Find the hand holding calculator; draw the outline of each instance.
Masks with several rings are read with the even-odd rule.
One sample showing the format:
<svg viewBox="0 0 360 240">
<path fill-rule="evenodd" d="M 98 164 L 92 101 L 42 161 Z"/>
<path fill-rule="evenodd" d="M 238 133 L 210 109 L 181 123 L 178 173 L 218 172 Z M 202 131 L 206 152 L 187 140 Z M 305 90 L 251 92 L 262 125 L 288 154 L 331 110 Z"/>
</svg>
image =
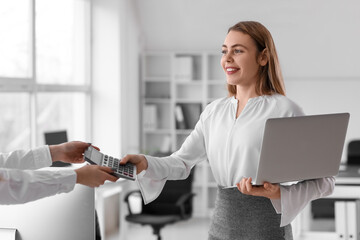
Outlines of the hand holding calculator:
<svg viewBox="0 0 360 240">
<path fill-rule="evenodd" d="M 90 146 L 84 153 L 84 159 L 88 162 L 94 165 L 97 165 L 109 167 L 113 169 L 114 171 L 113 175 L 120 178 L 125 178 L 134 181 L 136 178 L 136 167 L 133 163 L 120 164 L 120 160 L 111 156 L 106 155 L 98 151 L 94 148 Z"/>
</svg>

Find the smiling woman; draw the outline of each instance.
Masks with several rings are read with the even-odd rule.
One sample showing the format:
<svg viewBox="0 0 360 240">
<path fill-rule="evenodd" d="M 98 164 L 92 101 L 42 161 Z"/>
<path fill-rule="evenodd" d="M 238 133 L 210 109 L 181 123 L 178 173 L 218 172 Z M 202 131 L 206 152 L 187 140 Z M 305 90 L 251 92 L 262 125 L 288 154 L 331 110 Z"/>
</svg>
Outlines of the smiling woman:
<svg viewBox="0 0 360 240">
<path fill-rule="evenodd" d="M 145 203 L 153 201 L 161 192 L 166 181 L 188 178 L 191 168 L 203 161 L 208 160 L 215 181 L 218 186 L 215 207 L 209 229 L 209 240 L 232 239 L 255 239 L 259 240 L 272 239 L 292 239 L 291 222 L 310 200 L 331 194 L 335 181 L 333 177 L 301 182 L 297 184 L 289 186 L 265 182 L 263 186 L 252 186 L 251 181 L 256 175 L 265 122 L 268 118 L 300 116 L 304 114 L 301 108 L 294 102 L 286 97 L 274 44 L 271 36 L 263 25 L 257 22 L 248 21 L 238 23 L 231 28 L 225 38 L 222 48 L 222 57 L 221 64 L 227 79 L 227 84 L 233 86 L 229 96 L 217 99 L 206 106 L 193 130 L 178 150 L 169 156 L 163 157 L 157 157 L 145 155 L 127 155 L 122 159 L 122 163 L 131 162 L 136 164 L 138 173 L 146 169 L 145 174 L 138 175 L 138 181 Z"/>
<path fill-rule="evenodd" d="M 262 25 L 256 22 L 244 22 L 241 22 L 229 28 L 228 33 L 224 45 L 226 42 L 233 43 L 229 47 L 233 48 L 235 58 L 228 58 L 229 56 L 228 51 L 223 50 L 222 65 L 226 73 L 226 66 L 231 66 L 230 60 L 234 60 L 243 58 L 242 55 L 250 57 L 252 57 L 249 62 L 246 58 L 245 63 L 251 63 L 253 68 L 251 78 L 260 78 L 254 82 L 255 86 L 256 95 L 270 95 L 274 93 L 285 95 L 284 83 L 275 45 L 272 37 L 269 31 Z M 236 92 L 235 84 L 228 78 L 228 87 L 229 95 L 234 96 Z M 227 49 L 226 44 L 222 47 Z M 234 73 L 233 71 L 229 73 Z"/>
</svg>

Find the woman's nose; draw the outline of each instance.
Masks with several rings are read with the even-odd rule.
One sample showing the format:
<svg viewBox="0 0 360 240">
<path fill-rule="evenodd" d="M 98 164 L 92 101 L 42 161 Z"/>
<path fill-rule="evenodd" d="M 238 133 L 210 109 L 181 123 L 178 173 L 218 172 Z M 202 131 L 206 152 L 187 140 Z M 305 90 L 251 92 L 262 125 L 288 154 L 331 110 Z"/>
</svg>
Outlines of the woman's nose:
<svg viewBox="0 0 360 240">
<path fill-rule="evenodd" d="M 230 53 L 228 53 L 224 55 L 225 61 L 227 62 L 231 62 L 233 59 Z"/>
</svg>

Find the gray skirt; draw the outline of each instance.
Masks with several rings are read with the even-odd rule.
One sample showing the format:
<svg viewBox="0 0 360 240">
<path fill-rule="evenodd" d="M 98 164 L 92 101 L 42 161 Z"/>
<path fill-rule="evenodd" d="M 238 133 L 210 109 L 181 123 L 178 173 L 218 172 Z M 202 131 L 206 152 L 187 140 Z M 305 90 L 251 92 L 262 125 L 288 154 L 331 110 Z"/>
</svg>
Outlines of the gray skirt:
<svg viewBox="0 0 360 240">
<path fill-rule="evenodd" d="M 292 233 L 290 224 L 284 227 L 280 227 L 281 215 L 276 213 L 269 198 L 252 196 L 243 194 L 236 188 L 231 188 L 223 189 L 219 186 L 217 193 L 214 212 L 210 226 L 209 233 L 209 240 L 274 240 L 279 240 L 283 239 L 288 240 L 293 240 Z"/>
</svg>

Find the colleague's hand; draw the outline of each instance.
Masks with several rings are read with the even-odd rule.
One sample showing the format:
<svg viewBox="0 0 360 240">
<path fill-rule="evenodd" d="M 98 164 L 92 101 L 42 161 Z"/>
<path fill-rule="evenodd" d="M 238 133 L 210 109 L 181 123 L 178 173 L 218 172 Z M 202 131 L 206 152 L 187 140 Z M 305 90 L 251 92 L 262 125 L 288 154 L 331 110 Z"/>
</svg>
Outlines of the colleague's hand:
<svg viewBox="0 0 360 240">
<path fill-rule="evenodd" d="M 95 165 L 86 165 L 86 166 L 79 168 L 75 170 L 77 177 L 76 183 L 91 187 L 97 187 L 103 184 L 107 180 L 114 182 L 118 180 L 118 178 L 110 174 L 113 173 L 112 169 L 108 167 Z"/>
<path fill-rule="evenodd" d="M 146 158 L 144 157 L 146 156 L 133 154 L 129 154 L 127 155 L 121 159 L 120 164 L 125 164 L 128 162 L 129 162 L 136 165 L 137 173 L 138 174 L 144 170 L 146 170 L 148 167 L 148 163 Z"/>
<path fill-rule="evenodd" d="M 56 145 L 51 145 L 49 146 L 50 152 L 52 159 L 53 163 L 55 161 L 60 161 L 70 163 L 80 163 L 84 162 L 83 155 L 84 151 L 92 144 L 79 141 L 70 141 L 72 142 L 68 142 Z M 92 146 L 98 150 L 100 149 L 94 146 Z"/>
<path fill-rule="evenodd" d="M 251 183 L 252 180 L 250 176 L 250 178 L 243 178 L 237 185 L 238 190 L 244 194 L 256 196 L 260 196 L 269 198 L 270 199 L 279 199 L 281 196 L 280 188 L 279 184 L 273 184 L 266 182 L 265 182 L 263 186 L 253 186 Z"/>
</svg>

